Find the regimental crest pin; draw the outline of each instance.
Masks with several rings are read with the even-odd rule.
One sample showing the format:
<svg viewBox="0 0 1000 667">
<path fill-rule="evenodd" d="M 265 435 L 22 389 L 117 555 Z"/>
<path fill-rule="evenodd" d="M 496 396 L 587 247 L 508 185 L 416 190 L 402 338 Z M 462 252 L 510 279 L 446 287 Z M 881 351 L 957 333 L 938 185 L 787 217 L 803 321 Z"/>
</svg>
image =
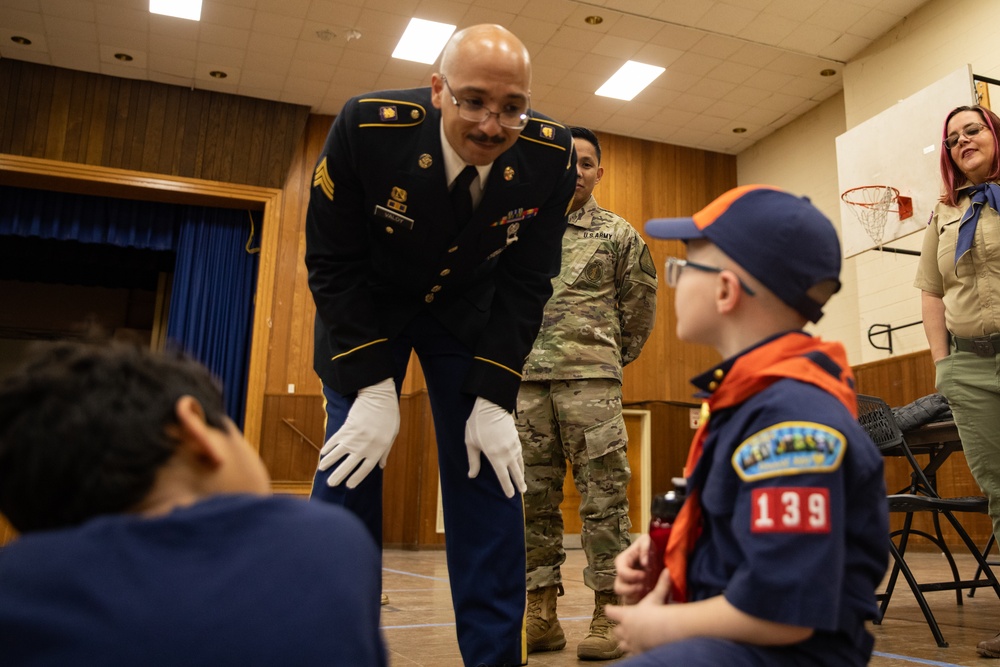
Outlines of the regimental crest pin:
<svg viewBox="0 0 1000 667">
<path fill-rule="evenodd" d="M 506 166 L 503 172 L 503 177 L 505 181 L 510 181 L 514 178 L 515 172 L 513 168 L 509 166 Z"/>
<path fill-rule="evenodd" d="M 555 128 L 550 125 L 542 124 L 540 127 L 540 136 L 545 139 L 549 140 L 553 140 L 555 136 Z"/>
<path fill-rule="evenodd" d="M 391 199 L 387 201 L 387 207 L 400 213 L 405 213 L 407 209 L 407 205 L 404 203 L 407 198 L 407 193 L 404 189 L 394 186 L 392 187 L 391 194 Z"/>
<path fill-rule="evenodd" d="M 430 154 L 425 153 L 420 156 L 418 160 L 418 164 L 422 169 L 426 169 L 432 166 L 433 160 Z"/>
<path fill-rule="evenodd" d="M 384 106 L 380 107 L 379 112 L 380 119 L 383 121 L 396 121 L 398 118 L 398 114 L 396 106 Z"/>
</svg>

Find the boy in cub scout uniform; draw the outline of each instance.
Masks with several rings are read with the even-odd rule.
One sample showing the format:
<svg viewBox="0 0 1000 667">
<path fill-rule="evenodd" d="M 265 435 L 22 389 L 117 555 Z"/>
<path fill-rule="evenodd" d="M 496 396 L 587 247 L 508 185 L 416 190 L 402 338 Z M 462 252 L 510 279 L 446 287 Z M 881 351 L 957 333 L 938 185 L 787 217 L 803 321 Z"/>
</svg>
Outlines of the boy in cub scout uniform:
<svg viewBox="0 0 1000 667">
<path fill-rule="evenodd" d="M 588 562 L 583 574 L 586 585 L 595 591 L 595 608 L 588 634 L 576 649 L 580 659 L 607 660 L 622 655 L 603 608 L 618 602 L 613 593 L 615 557 L 630 544 L 627 489 L 630 477 L 621 394 L 622 368 L 638 357 L 655 323 L 656 271 L 648 247 L 636 230 L 623 218 L 599 206 L 592 193 L 604 174 L 598 138 L 587 128 L 573 127 L 578 177 L 563 244 L 562 271 L 553 281 L 553 295 L 545 307 L 541 329 L 523 370 L 524 378 L 518 397 L 517 424 L 524 449 L 528 604 L 528 652 L 564 649 L 566 640 L 556 612 L 556 599 L 562 588 L 561 566 L 566 558 L 563 542 L 562 489 L 569 459 L 575 484 L 580 493 L 581 540 Z"/>
<path fill-rule="evenodd" d="M 519 665 L 527 662 L 523 636 L 525 545 L 521 496 L 524 490 L 521 448 L 512 415 L 524 360 L 538 331 L 542 309 L 552 290 L 550 280 L 559 270 L 564 217 L 574 189 L 573 150 L 569 130 L 530 109 L 530 61 L 524 45 L 501 26 L 482 25 L 457 32 L 446 47 L 430 88 L 369 93 L 350 100 L 336 119 L 315 169 L 306 227 L 306 262 L 316 309 L 314 362 L 327 403 L 327 435 L 313 487 L 312 499 L 342 504 L 359 514 L 379 544 L 382 536 L 382 468 L 399 427 L 398 394 L 412 350 L 416 352 L 426 379 L 436 432 L 450 580 L 460 649 L 466 665 Z M 484 455 L 490 470 L 480 475 Z"/>
<path fill-rule="evenodd" d="M 688 494 L 668 540 L 664 571 L 651 593 L 644 588 L 648 536 L 643 536 L 617 558 L 616 592 L 635 606 L 606 608 L 623 649 L 640 655 L 620 664 L 633 666 L 676 665 L 860 666 L 868 664 L 874 643 L 865 623 L 876 615 L 875 593 L 888 564 L 888 516 L 881 455 L 857 421 L 857 401 L 844 347 L 813 337 L 801 330 L 807 321 L 817 321 L 828 298 L 839 289 L 840 245 L 830 221 L 806 200 L 769 186 L 749 185 L 728 191 L 691 218 L 651 220 L 644 229 L 652 237 L 687 241 L 687 260 L 668 259 L 665 275 L 668 286 L 674 287 L 678 338 L 713 346 L 725 360 L 692 381 L 706 400 L 685 469 Z"/>
</svg>

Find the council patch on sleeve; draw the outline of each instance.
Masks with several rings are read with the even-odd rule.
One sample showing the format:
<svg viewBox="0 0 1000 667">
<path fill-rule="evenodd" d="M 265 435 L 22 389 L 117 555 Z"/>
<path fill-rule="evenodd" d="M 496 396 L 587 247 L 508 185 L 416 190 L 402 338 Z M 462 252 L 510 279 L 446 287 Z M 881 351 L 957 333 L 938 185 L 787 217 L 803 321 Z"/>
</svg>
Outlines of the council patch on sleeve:
<svg viewBox="0 0 1000 667">
<path fill-rule="evenodd" d="M 782 476 L 832 471 L 839 468 L 846 449 L 846 439 L 842 433 L 825 425 L 811 422 L 783 422 L 759 431 L 742 442 L 736 449 L 731 460 L 736 473 L 746 482 Z"/>
</svg>

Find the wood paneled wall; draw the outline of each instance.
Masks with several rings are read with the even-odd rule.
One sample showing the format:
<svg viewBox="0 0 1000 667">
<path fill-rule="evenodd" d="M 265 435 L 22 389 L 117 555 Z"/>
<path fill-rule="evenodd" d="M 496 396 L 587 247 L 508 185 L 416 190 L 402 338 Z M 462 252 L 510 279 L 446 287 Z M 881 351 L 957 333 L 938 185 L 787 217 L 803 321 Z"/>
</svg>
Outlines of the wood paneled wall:
<svg viewBox="0 0 1000 667">
<path fill-rule="evenodd" d="M 314 167 L 333 119 L 328 116 L 313 115 L 308 118 L 304 131 L 295 145 L 283 190 L 280 235 L 274 289 L 275 316 L 272 323 L 270 353 L 268 357 L 268 380 L 265 391 L 268 396 L 288 394 L 290 384 L 295 393 L 317 397 L 321 396 L 321 385 L 312 367 L 314 304 L 308 287 L 306 267 L 304 263 L 305 245 L 305 220 Z"/>
<path fill-rule="evenodd" d="M 308 288 L 304 262 L 304 224 L 312 171 L 333 118 L 311 115 L 293 158 L 283 192 L 282 226 L 274 294 L 275 312 L 271 337 L 263 432 L 275 436 L 261 441 L 261 453 L 281 484 L 305 484 L 314 470 L 299 455 L 308 448 L 287 424 L 301 418 L 296 416 L 302 402 L 314 401 L 309 414 L 322 415 L 319 384 L 312 369 L 312 324 L 315 310 Z M 604 177 L 596 193 L 600 204 L 628 218 L 639 231 L 648 217 L 690 215 L 736 184 L 735 157 L 601 133 Z M 681 474 L 691 435 L 688 413 L 691 391 L 688 379 L 719 359 L 714 350 L 678 342 L 674 336 L 675 321 L 671 291 L 661 287 L 654 334 L 639 359 L 626 368 L 623 392 L 631 407 L 652 410 L 652 492 L 671 489 L 670 478 Z M 403 389 L 404 418 L 386 468 L 384 539 L 388 546 L 433 546 L 443 544 L 442 536 L 436 533 L 437 463 L 431 416 L 419 364 L 412 360 Z M 682 242 L 653 241 L 650 245 L 659 268 L 668 254 L 684 254 Z M 323 440 L 322 419 L 306 419 L 308 437 L 318 444 Z M 288 395 L 288 385 L 295 385 L 296 399 L 290 402 L 278 399 Z M 282 450 L 294 447 L 299 454 L 289 455 Z"/>
<path fill-rule="evenodd" d="M 314 445 L 322 443 L 322 397 L 312 366 L 312 325 L 314 310 L 304 267 L 304 224 L 313 167 L 333 118 L 307 115 L 301 107 L 77 72 L 0 59 L 0 152 L 77 164 L 109 166 L 131 171 L 204 179 L 214 188 L 240 182 L 282 187 L 267 224 L 278 224 L 277 242 L 265 261 L 275 279 L 258 292 L 261 327 L 255 327 L 254 342 L 264 356 L 258 378 L 263 387 L 253 438 L 272 473 L 277 488 L 290 493 L 306 494 L 316 458 Z M 601 133 L 605 176 L 596 193 L 600 204 L 623 215 L 640 230 L 648 217 L 690 215 L 737 182 L 735 157 Z M 661 288 L 656 327 L 643 355 L 625 370 L 624 395 L 631 406 L 651 409 L 653 492 L 669 488 L 670 478 L 680 473 L 690 437 L 686 404 L 690 399 L 689 378 L 716 360 L 715 352 L 675 341 L 672 293 Z M 440 545 L 442 537 L 436 533 L 437 479 L 433 427 L 419 364 L 412 363 L 403 391 L 403 423 L 386 471 L 385 542 L 401 546 Z M 75 169 L 56 169 L 52 176 L 0 174 L 10 184 L 31 187 L 37 180 L 54 189 L 94 192 L 91 182 L 74 180 Z M 182 203 L 208 203 L 185 187 L 150 190 L 146 197 Z M 655 241 L 650 244 L 659 269 L 668 254 L 684 255 L 682 243 Z M 136 197 L 134 184 L 123 189 L 102 176 L 103 195 Z M 213 196 L 212 205 L 226 205 Z"/>
<path fill-rule="evenodd" d="M 76 71 L 8 59 L 0 60 L 0 153 L 4 153 L 130 170 L 278 188 L 284 183 L 295 142 L 300 138 L 309 113 L 308 107 Z"/>
<path fill-rule="evenodd" d="M 127 186 L 112 174 L 99 176 L 103 194 L 223 206 L 228 182 L 283 188 L 279 196 L 250 194 L 237 200 L 245 207 L 253 198 L 274 202 L 267 224 L 278 225 L 276 245 L 262 261 L 275 276 L 265 296 L 258 292 L 257 308 L 265 311 L 254 333 L 254 346 L 263 346 L 261 414 L 256 438 L 279 491 L 306 495 L 323 435 L 322 400 L 311 362 L 313 305 L 307 286 L 304 263 L 304 223 L 313 166 L 333 118 L 307 115 L 301 107 L 64 70 L 4 59 L 0 61 L 0 153 L 135 171 Z M 690 215 L 737 182 L 735 157 L 600 133 L 605 176 L 595 193 L 601 205 L 628 218 L 639 231 L 648 218 Z M 688 409 L 694 405 L 688 379 L 718 360 L 714 351 L 676 341 L 672 291 L 661 286 L 656 325 L 642 356 L 625 370 L 624 395 L 628 406 L 652 411 L 652 491 L 669 490 L 671 477 L 681 474 L 691 434 Z M 444 541 L 436 532 L 437 480 L 433 425 L 419 364 L 412 364 L 403 390 L 401 430 L 385 473 L 385 543 L 397 546 L 438 546 Z M 933 391 L 933 367 L 927 353 L 895 357 L 856 368 L 858 389 L 899 406 Z M 8 184 L 94 192 L 94 181 L 77 180 L 78 169 L 54 168 L 41 172 L 0 173 Z M 956 495 L 976 493 L 962 456 L 955 455 L 938 474 L 942 491 Z M 144 178 L 140 171 L 205 180 L 205 187 L 162 183 L 137 196 Z M 659 271 L 667 255 L 684 255 L 683 243 L 672 241 L 649 242 Z M 891 490 L 905 482 L 905 470 L 890 461 L 886 462 Z M 990 528 L 987 519 L 978 516 L 972 524 L 977 539 L 984 542 Z M 11 535 L 0 530 L 0 544 Z"/>
<path fill-rule="evenodd" d="M 929 350 L 915 353 L 895 356 L 853 367 L 858 393 L 882 397 L 890 406 L 902 406 L 928 394 L 935 393 L 935 369 Z"/>
<path fill-rule="evenodd" d="M 896 356 L 858 366 L 854 370 L 859 393 L 878 396 L 894 407 L 905 405 L 921 397 L 935 392 L 935 368 L 928 350 L 916 353 Z M 941 495 L 954 497 L 983 495 L 972 477 L 963 453 L 952 454 L 937 472 L 937 484 Z M 887 490 L 891 493 L 906 488 L 910 481 L 909 468 L 904 460 L 888 457 L 885 461 Z M 985 545 L 992 531 L 991 521 L 986 515 L 960 515 L 959 518 L 977 544 Z M 914 525 L 918 530 L 930 531 L 933 527 L 927 514 L 915 517 Z M 956 534 L 946 524 L 945 529 L 946 540 L 950 546 L 964 548 Z M 933 549 L 931 544 L 916 538 L 912 543 L 913 549 Z M 897 530 L 902 524 L 902 516 L 892 516 L 892 527 Z M 925 457 L 920 456 L 921 464 L 925 463 Z"/>
<path fill-rule="evenodd" d="M 5 518 L 0 514 L 0 547 L 16 538 L 17 532 Z"/>
<path fill-rule="evenodd" d="M 649 218 L 688 216 L 698 211 L 723 192 L 736 186 L 736 160 L 733 156 L 597 132 L 601 144 L 604 175 L 594 194 L 600 205 L 626 218 L 641 234 L 645 223 Z M 666 287 L 661 280 L 658 294 L 657 315 L 653 333 L 639 358 L 624 370 L 623 399 L 630 403 L 657 401 L 690 402 L 693 391 L 689 379 L 718 361 L 719 357 L 712 348 L 680 342 L 675 336 L 676 322 L 672 290 Z M 666 258 L 672 255 L 685 257 L 685 245 L 679 241 L 653 240 L 643 234 L 653 255 L 658 273 L 662 273 Z"/>
</svg>

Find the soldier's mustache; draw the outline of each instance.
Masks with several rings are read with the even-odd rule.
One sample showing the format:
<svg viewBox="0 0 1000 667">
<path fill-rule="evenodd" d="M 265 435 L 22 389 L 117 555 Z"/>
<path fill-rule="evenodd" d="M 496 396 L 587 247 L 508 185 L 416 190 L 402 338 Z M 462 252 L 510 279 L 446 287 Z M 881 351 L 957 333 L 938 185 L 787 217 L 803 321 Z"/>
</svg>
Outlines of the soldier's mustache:
<svg viewBox="0 0 1000 667">
<path fill-rule="evenodd" d="M 501 144 L 505 142 L 505 138 L 501 135 L 491 136 L 484 133 L 479 135 L 472 135 L 470 136 L 474 141 L 492 143 L 497 144 Z"/>
</svg>

